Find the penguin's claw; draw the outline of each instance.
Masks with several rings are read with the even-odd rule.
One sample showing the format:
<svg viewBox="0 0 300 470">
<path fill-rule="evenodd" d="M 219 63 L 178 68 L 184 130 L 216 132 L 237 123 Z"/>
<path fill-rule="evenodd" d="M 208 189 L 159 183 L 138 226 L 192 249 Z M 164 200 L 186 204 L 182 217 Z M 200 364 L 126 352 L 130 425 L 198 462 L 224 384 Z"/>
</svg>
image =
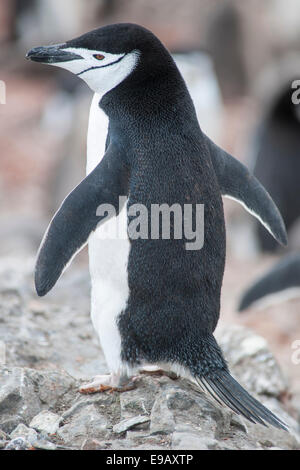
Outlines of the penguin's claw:
<svg viewBox="0 0 300 470">
<path fill-rule="evenodd" d="M 96 376 L 94 380 L 88 384 L 82 385 L 79 389 L 80 394 L 86 394 L 101 393 L 106 392 L 113 393 L 114 391 L 121 392 L 132 390 L 136 387 L 136 377 L 131 378 L 131 380 L 125 383 L 120 384 L 115 381 L 111 375 L 104 375 L 100 376 Z"/>
<path fill-rule="evenodd" d="M 99 393 L 107 391 L 113 391 L 113 388 L 109 386 L 101 384 L 98 386 L 89 386 L 89 384 L 88 384 L 79 388 L 79 392 L 82 394 L 88 394 Z"/>
<path fill-rule="evenodd" d="M 127 385 L 120 387 L 114 387 L 100 384 L 98 387 L 90 387 L 84 386 L 79 389 L 80 394 L 90 394 L 107 392 L 111 393 L 115 392 L 119 392 L 120 393 L 132 390 L 137 387 L 135 383 L 131 382 Z"/>
</svg>

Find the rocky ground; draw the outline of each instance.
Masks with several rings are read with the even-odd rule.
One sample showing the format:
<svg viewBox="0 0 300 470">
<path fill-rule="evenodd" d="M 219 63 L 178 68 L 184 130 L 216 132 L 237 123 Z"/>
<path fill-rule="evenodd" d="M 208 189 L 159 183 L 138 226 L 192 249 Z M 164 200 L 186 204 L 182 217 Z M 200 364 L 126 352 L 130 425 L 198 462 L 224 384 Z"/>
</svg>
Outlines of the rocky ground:
<svg viewBox="0 0 300 470">
<path fill-rule="evenodd" d="M 15 259 L 2 256 L 0 268 L 0 337 L 5 346 L 6 354 L 0 369 L 0 448 L 8 449 L 210 449 L 300 449 L 300 438 L 297 411 L 292 407 L 289 398 L 289 386 L 264 339 L 243 326 L 223 326 L 218 329 L 218 339 L 235 375 L 242 384 L 290 426 L 290 433 L 245 422 L 230 412 L 219 408 L 184 380 L 160 376 L 139 375 L 136 389 L 122 393 L 103 393 L 91 395 L 82 395 L 77 391 L 83 381 L 107 370 L 89 317 L 89 286 L 87 270 L 84 264 L 78 264 L 63 277 L 53 292 L 46 299 L 38 299 L 33 292 L 32 281 L 33 257 Z"/>
</svg>

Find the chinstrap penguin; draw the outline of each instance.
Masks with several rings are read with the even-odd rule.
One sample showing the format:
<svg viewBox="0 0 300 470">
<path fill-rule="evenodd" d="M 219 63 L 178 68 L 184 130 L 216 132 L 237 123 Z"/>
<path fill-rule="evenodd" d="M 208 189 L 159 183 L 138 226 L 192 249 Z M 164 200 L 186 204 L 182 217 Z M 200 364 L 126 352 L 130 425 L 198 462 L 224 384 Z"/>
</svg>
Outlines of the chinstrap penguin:
<svg viewBox="0 0 300 470">
<path fill-rule="evenodd" d="M 253 155 L 255 162 L 253 174 L 257 177 L 272 196 L 284 219 L 287 230 L 289 231 L 300 216 L 299 192 L 300 182 L 300 105 L 293 103 L 292 95 L 294 91 L 292 87 L 293 80 L 291 79 L 282 89 L 275 99 L 256 132 L 254 151 Z M 259 244 L 262 251 L 271 252 L 277 249 L 276 241 L 258 224 L 256 224 L 256 232 Z"/>
<path fill-rule="evenodd" d="M 66 198 L 50 223 L 39 250 L 35 273 L 36 292 L 42 297 L 50 290 L 77 252 L 88 242 L 92 285 L 92 316 L 111 374 L 100 377 L 82 390 L 90 391 L 124 387 L 129 376 L 145 364 L 156 364 L 168 367 L 191 379 L 218 401 L 255 423 L 269 424 L 286 430 L 284 423 L 245 391 L 231 375 L 213 333 L 218 321 L 220 309 L 220 295 L 225 259 L 225 231 L 222 194 L 237 200 L 259 219 L 280 243 L 286 244 L 286 233 L 283 221 L 270 196 L 242 164 L 214 144 L 200 129 L 188 90 L 171 56 L 156 36 L 141 26 L 130 24 L 117 24 L 103 27 L 63 44 L 34 48 L 26 55 L 29 59 L 65 68 L 83 79 L 95 93 L 89 125 L 88 160 L 88 175 Z M 131 220 L 130 209 L 139 203 L 150 210 L 152 204 L 191 204 L 195 213 L 195 204 L 205 204 L 205 242 L 202 250 L 186 250 L 186 239 L 141 238 L 126 240 L 100 240 L 96 238 L 97 231 L 102 229 L 101 223 L 105 218 L 96 214 L 100 204 L 112 204 L 118 212 L 119 195 L 129 196 L 117 217 Z M 97 112 L 108 115 L 109 122 L 105 152 L 102 159 L 101 144 L 97 143 Z"/>
</svg>

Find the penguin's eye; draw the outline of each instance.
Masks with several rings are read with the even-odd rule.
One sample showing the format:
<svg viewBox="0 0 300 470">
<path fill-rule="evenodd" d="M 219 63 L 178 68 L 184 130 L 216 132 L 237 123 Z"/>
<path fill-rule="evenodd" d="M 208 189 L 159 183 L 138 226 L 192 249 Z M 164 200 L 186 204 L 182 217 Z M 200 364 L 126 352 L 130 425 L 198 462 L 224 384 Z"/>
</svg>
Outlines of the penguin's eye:
<svg viewBox="0 0 300 470">
<path fill-rule="evenodd" d="M 100 54 L 95 54 L 94 57 L 95 58 L 98 60 L 102 60 L 106 57 Z"/>
</svg>

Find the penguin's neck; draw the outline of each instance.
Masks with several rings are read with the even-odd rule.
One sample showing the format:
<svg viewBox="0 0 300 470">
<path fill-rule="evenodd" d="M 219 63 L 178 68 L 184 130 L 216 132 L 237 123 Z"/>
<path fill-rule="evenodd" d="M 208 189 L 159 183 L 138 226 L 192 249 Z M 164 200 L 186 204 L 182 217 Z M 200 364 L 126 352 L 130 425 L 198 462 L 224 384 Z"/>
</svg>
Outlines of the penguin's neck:
<svg viewBox="0 0 300 470">
<path fill-rule="evenodd" d="M 120 144 L 122 148 L 129 151 L 133 146 L 140 145 L 139 141 L 147 143 L 147 148 L 152 149 L 167 135 L 174 133 L 181 133 L 192 141 L 199 136 L 199 126 L 194 106 L 184 81 L 176 68 L 176 74 L 171 75 L 169 80 L 159 79 L 150 84 L 146 81 L 144 87 L 140 86 L 134 87 L 132 83 L 122 83 L 110 92 L 103 95 L 95 93 L 93 98 L 90 112 L 87 145 L 87 173 L 93 170 L 102 158 L 105 152 L 105 146 L 108 127 L 110 138 L 116 143 Z"/>
<path fill-rule="evenodd" d="M 151 121 L 167 121 L 174 118 L 174 114 L 180 115 L 194 108 L 185 83 L 174 63 L 174 68 L 168 73 L 152 76 L 143 80 L 139 81 L 135 78 L 128 77 L 127 79 L 109 92 L 103 95 L 100 102 L 100 106 L 108 117 L 111 123 L 116 122 L 123 127 L 127 127 L 129 123 L 133 123 L 137 126 L 147 120 L 151 126 Z"/>
</svg>

